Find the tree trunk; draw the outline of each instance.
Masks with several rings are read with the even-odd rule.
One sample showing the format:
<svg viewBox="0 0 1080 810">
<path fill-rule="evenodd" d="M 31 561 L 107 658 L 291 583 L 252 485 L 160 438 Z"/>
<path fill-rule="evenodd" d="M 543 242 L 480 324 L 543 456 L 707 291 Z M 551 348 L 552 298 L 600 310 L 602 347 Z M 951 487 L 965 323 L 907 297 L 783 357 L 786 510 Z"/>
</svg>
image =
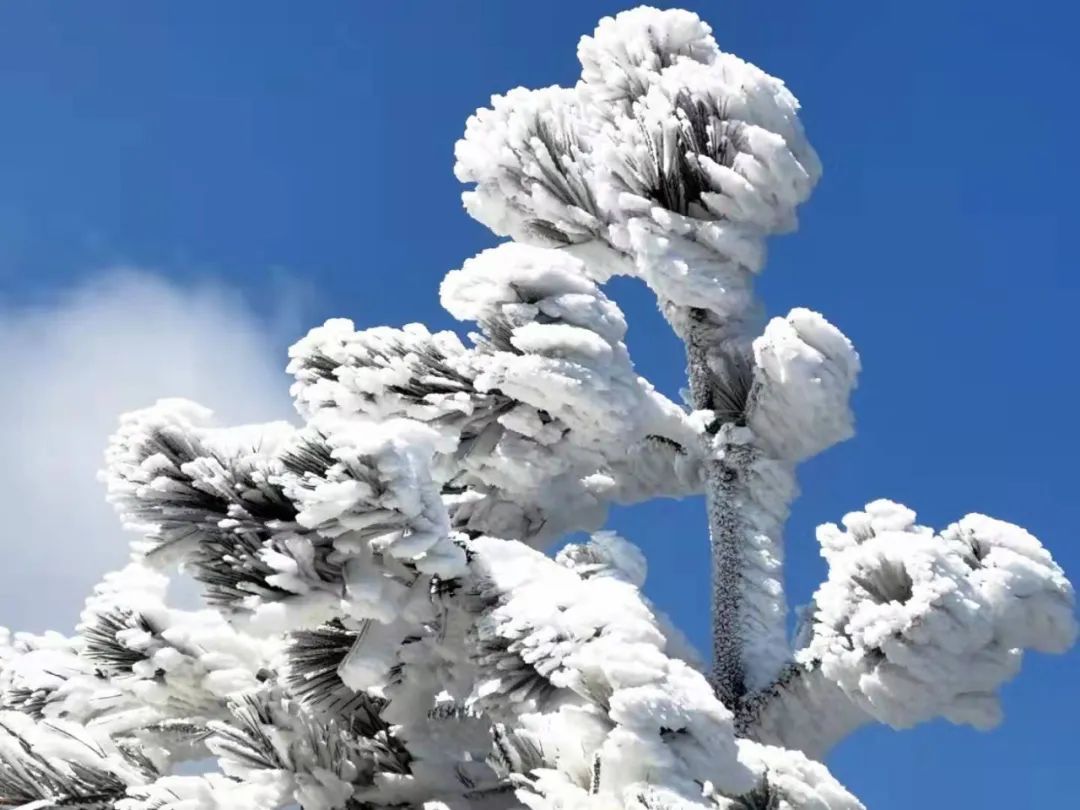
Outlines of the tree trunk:
<svg viewBox="0 0 1080 810">
<path fill-rule="evenodd" d="M 707 313 L 691 310 L 687 319 L 686 338 L 689 385 L 694 408 L 713 411 L 717 416 L 707 430 L 706 500 L 711 552 L 711 633 L 713 646 L 710 679 L 717 696 L 734 712 L 745 694 L 766 685 L 779 673 L 789 655 L 786 633 L 786 609 L 782 577 L 782 528 L 796 490 L 793 467 L 766 457 L 745 428 L 745 411 L 750 391 L 750 375 L 741 323 L 712 324 Z"/>
</svg>

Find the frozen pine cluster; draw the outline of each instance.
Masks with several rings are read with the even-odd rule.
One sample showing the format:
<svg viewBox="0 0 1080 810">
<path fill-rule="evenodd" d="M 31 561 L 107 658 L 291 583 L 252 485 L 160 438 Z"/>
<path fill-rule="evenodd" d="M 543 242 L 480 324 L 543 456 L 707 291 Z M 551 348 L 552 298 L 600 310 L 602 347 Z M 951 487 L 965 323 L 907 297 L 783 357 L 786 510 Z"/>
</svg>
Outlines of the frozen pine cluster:
<svg viewBox="0 0 1080 810">
<path fill-rule="evenodd" d="M 507 241 L 466 261 L 443 280 L 440 300 L 468 333 L 432 332 L 419 324 L 358 330 L 348 320 L 331 320 L 292 346 L 289 365 L 299 422 L 223 428 L 195 403 L 168 399 L 124 417 L 106 453 L 107 495 L 136 537 L 130 566 L 107 577 L 89 598 L 74 636 L 7 634 L 0 639 L 0 807 L 138 810 L 377 810 L 381 808 L 581 810 L 839 809 L 863 806 L 821 764 L 832 745 L 866 722 L 903 728 L 938 717 L 986 729 L 1000 720 L 999 687 L 1017 673 L 1024 649 L 1061 653 L 1076 637 L 1072 587 L 1041 543 L 1018 526 L 973 513 L 940 530 L 920 525 L 911 508 L 878 500 L 817 531 L 828 574 L 789 640 L 783 573 L 783 533 L 800 462 L 853 435 L 849 399 L 859 372 L 859 356 L 837 327 L 805 308 L 763 323 L 754 289 L 769 235 L 791 231 L 821 169 L 799 123 L 797 102 L 782 82 L 718 48 L 708 25 L 691 13 L 638 8 L 605 20 L 577 46 L 582 75 L 576 86 L 511 90 L 471 117 L 455 152 L 467 212 Z M 712 653 L 703 660 L 641 590 L 647 563 L 635 545 L 603 528 L 609 505 L 703 495 L 711 554 Z M 637 374 L 625 343 L 626 320 L 603 286 L 616 274 L 639 277 L 686 348 L 686 402 L 672 401 Z M 200 582 L 205 609 L 181 611 L 165 599 L 173 571 Z M 549 553 L 559 539 L 579 531 L 592 538 Z"/>
</svg>

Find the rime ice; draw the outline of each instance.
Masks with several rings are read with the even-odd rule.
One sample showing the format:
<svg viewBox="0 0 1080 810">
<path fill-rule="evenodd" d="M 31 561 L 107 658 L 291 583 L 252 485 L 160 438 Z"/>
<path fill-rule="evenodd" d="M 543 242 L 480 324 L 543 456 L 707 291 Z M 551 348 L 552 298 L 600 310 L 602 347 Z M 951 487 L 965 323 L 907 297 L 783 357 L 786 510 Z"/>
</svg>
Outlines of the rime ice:
<svg viewBox="0 0 1080 810">
<path fill-rule="evenodd" d="M 763 324 L 753 282 L 765 266 L 767 237 L 792 230 L 822 170 L 798 120 L 798 103 L 781 81 L 719 49 L 709 27 L 692 13 L 642 7 L 606 19 L 577 46 L 582 76 L 572 88 L 512 89 L 469 118 L 454 154 L 467 212 L 507 241 L 465 261 L 441 283 L 440 302 L 467 332 L 432 332 L 421 324 L 365 328 L 331 319 L 291 347 L 288 368 L 300 423 L 221 427 L 197 404 L 170 399 L 124 417 L 105 454 L 107 495 L 135 536 L 132 564 L 108 577 L 88 599 L 75 635 L 0 635 L 0 806 L 191 810 L 384 808 L 582 810 L 855 810 L 862 806 L 820 763 L 832 745 L 866 722 L 905 727 L 937 717 L 986 729 L 1002 716 L 996 690 L 1018 671 L 1023 651 L 1062 652 L 1076 639 L 1072 587 L 1045 548 L 1021 527 L 972 514 L 939 532 L 916 524 L 913 510 L 881 499 L 817 531 L 829 571 L 790 641 L 783 581 L 784 530 L 801 463 L 854 434 L 849 402 L 861 364 L 850 341 L 821 315 L 801 308 Z M 642 591 L 648 561 L 632 543 L 602 528 L 611 504 L 704 494 L 710 547 L 712 649 L 707 664 Z M 626 318 L 602 285 L 615 274 L 644 282 L 687 351 L 688 402 L 671 402 L 637 373 L 625 343 Z M 207 608 L 186 612 L 167 605 L 166 585 L 176 571 L 201 583 Z M 219 770 L 198 776 L 175 773 L 182 763 L 213 758 Z M 573 531 L 590 535 L 551 556 L 545 550 Z"/>
</svg>

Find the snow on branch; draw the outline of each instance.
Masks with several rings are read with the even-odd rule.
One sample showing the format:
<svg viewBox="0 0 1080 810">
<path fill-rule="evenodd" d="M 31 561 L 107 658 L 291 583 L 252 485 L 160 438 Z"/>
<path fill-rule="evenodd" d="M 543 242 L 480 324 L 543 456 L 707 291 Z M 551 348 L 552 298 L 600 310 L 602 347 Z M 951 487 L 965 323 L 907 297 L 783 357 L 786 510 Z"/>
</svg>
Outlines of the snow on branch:
<svg viewBox="0 0 1080 810">
<path fill-rule="evenodd" d="M 471 379 L 458 368 L 458 362 L 467 350 L 456 335 L 450 332 L 430 333 L 422 324 L 410 324 L 400 330 L 383 326 L 356 332 L 352 322 L 346 319 L 331 319 L 290 347 L 288 371 L 296 379 L 291 389 L 300 413 L 307 418 L 326 408 L 344 415 L 361 415 L 372 420 L 403 417 L 465 431 L 470 420 L 484 418 L 490 409 L 498 409 L 502 403 L 496 395 L 481 400 L 475 393 Z"/>
<path fill-rule="evenodd" d="M 1033 536 L 1016 526 L 981 515 L 968 515 L 939 534 L 916 524 L 913 511 L 888 501 L 877 501 L 844 518 L 844 530 L 832 524 L 819 528 L 819 541 L 830 568 L 829 577 L 815 595 L 810 642 L 797 654 L 800 661 L 819 661 L 823 672 L 875 718 L 901 728 L 941 715 L 954 722 L 986 728 L 998 723 L 1001 712 L 995 690 L 1018 671 L 1022 649 L 1063 653 L 1076 638 L 1072 588 L 1046 550 Z"/>
<path fill-rule="evenodd" d="M 332 715 L 349 715 L 372 730 L 381 725 L 379 717 L 385 701 L 364 691 L 351 689 L 342 679 L 340 670 L 361 635 L 361 630 L 348 628 L 342 620 L 337 619 L 310 630 L 297 630 L 290 634 L 281 663 L 281 681 L 288 694 L 308 710 Z"/>
<path fill-rule="evenodd" d="M 635 374 L 623 340 L 627 327 L 621 311 L 584 275 L 584 263 L 565 253 L 506 243 L 467 261 L 461 269 L 448 274 L 441 287 L 442 304 L 456 317 L 476 320 L 481 327 L 480 350 L 475 356 L 477 389 L 491 391 L 498 390 L 529 407 L 532 413 L 512 412 L 500 418 L 520 431 L 535 431 L 543 444 L 541 412 L 572 434 L 582 451 L 594 445 L 601 452 L 613 442 L 651 434 L 690 444 L 696 437 L 680 409 Z"/>
<path fill-rule="evenodd" d="M 468 213 L 501 236 L 509 236 L 519 242 L 548 248 L 589 241 L 602 234 L 604 225 L 589 177 L 588 142 L 582 132 L 589 113 L 574 90 L 553 87 L 535 91 L 519 88 L 492 98 L 492 108 L 479 110 L 467 121 L 465 137 L 455 146 L 455 173 L 460 181 L 476 183 L 476 189 L 463 197 Z"/>
<path fill-rule="evenodd" d="M 216 610 L 184 611 L 165 606 L 167 578 L 136 563 L 108 576 L 87 602 L 78 630 L 82 642 L 80 656 L 108 681 L 108 687 L 130 697 L 130 702 L 158 715 L 152 720 L 149 714 L 136 715 L 141 726 L 180 718 L 201 727 L 207 720 L 224 714 L 226 697 L 234 692 L 254 688 L 268 678 L 273 645 L 236 631 Z"/>
<path fill-rule="evenodd" d="M 478 390 L 508 395 L 515 404 L 477 439 L 483 446 L 470 446 L 463 463 L 471 478 L 495 487 L 512 500 L 535 502 L 546 524 L 540 537 L 549 537 L 569 530 L 596 528 L 607 502 L 693 491 L 700 486 L 699 457 L 695 450 L 698 430 L 684 412 L 635 373 L 623 340 L 626 328 L 622 313 L 586 275 L 584 263 L 568 254 L 510 243 L 484 252 L 448 275 L 440 290 L 444 306 L 458 318 L 477 320 L 481 333 L 472 336 L 478 349 L 468 357 Z M 498 536 L 521 536 L 498 525 L 493 528 Z"/>
<path fill-rule="evenodd" d="M 280 773 L 269 772 L 250 779 L 240 781 L 214 773 L 201 776 L 168 775 L 146 785 L 134 786 L 128 789 L 128 797 L 115 803 L 115 810 L 273 810 L 286 805 L 291 799 L 288 780 Z"/>
<path fill-rule="evenodd" d="M 753 341 L 754 358 L 751 387 L 747 398 L 746 423 L 775 457 L 795 462 L 809 458 L 853 435 L 853 419 L 849 403 L 860 367 L 859 357 L 846 337 L 818 313 L 799 308 L 791 311 L 785 319 L 773 318 L 762 335 Z"/>
<path fill-rule="evenodd" d="M 265 779 L 268 772 L 275 772 L 291 781 L 294 799 L 304 807 L 319 808 L 344 807 L 366 789 L 375 787 L 376 774 L 388 778 L 409 773 L 410 756 L 384 728 L 368 736 L 355 726 L 335 719 L 304 714 L 272 689 L 237 695 L 232 704 L 233 722 L 214 722 L 208 746 L 219 758 L 223 772 L 227 775 L 244 781 Z"/>
<path fill-rule="evenodd" d="M 385 569 L 389 565 L 415 572 L 451 574 L 463 560 L 450 535 L 445 509 L 427 470 L 431 433 L 414 422 L 387 423 L 364 430 L 331 414 L 319 416 L 303 431 L 278 431 L 272 448 L 257 453 L 230 453 L 218 445 L 219 432 L 204 426 L 208 415 L 187 403 L 164 402 L 152 409 L 129 415 L 109 449 L 107 477 L 111 499 L 129 520 L 150 533 L 146 542 L 137 545 L 151 563 L 177 557 L 207 586 L 210 601 L 244 614 L 270 631 L 280 622 L 306 622 L 305 615 L 330 617 L 345 610 L 340 604 L 347 594 L 358 602 L 352 609 L 363 617 L 393 614 L 392 605 L 383 602 L 389 592 L 401 592 Z"/>
<path fill-rule="evenodd" d="M 773 807 L 857 808 L 861 806 L 819 766 L 796 753 L 735 740 L 731 713 L 719 702 L 700 673 L 670 654 L 657 622 L 632 580 L 638 567 L 625 547 L 617 554 L 630 568 L 603 566 L 610 573 L 597 577 L 598 569 L 581 565 L 582 551 L 570 555 L 573 568 L 566 568 L 518 544 L 481 537 L 470 545 L 483 578 L 476 591 L 480 613 L 475 628 L 480 676 L 471 699 L 516 731 L 502 731 L 499 762 L 512 771 L 522 800 L 533 809 L 610 802 L 629 807 L 671 806 L 741 807 L 764 796 Z M 611 542 L 586 556 L 611 559 Z"/>
<path fill-rule="evenodd" d="M 817 531 L 830 572 L 809 606 L 804 646 L 795 654 L 796 664 L 749 706 L 743 726 L 756 738 L 801 749 L 819 757 L 854 728 L 873 719 L 901 729 L 938 717 L 987 730 L 1002 719 L 997 689 L 1019 672 L 1023 649 L 1062 653 L 1074 643 L 1077 634 L 1073 590 L 1060 568 L 1036 538 L 1015 525 L 972 513 L 939 533 L 916 523 L 913 510 L 881 499 L 843 518 L 843 528 L 829 523 Z"/>
<path fill-rule="evenodd" d="M 662 11 L 653 8 L 639 7 L 599 21 L 593 34 L 581 37 L 576 53 L 582 66 L 582 80 L 592 96 L 628 108 L 631 103 L 645 94 L 650 86 L 663 69 L 682 59 L 708 64 L 715 58 L 717 47 L 710 27 L 692 12 L 675 9 Z"/>
<path fill-rule="evenodd" d="M 31 808 L 78 807 L 87 810 L 107 810 L 124 797 L 128 786 L 141 784 L 157 776 L 157 766 L 136 748 L 121 748 L 106 737 L 92 735 L 78 725 L 58 720 L 35 722 L 24 713 L 0 711 L 0 806 Z"/>
<path fill-rule="evenodd" d="M 109 498 L 129 528 L 139 532 L 146 538 L 134 544 L 134 551 L 154 565 L 184 563 L 205 586 L 210 603 L 232 609 L 257 596 L 279 598 L 287 592 L 270 582 L 274 572 L 260 554 L 278 529 L 288 530 L 297 512 L 273 480 L 281 471 L 273 452 L 294 429 L 283 423 L 230 433 L 209 428 L 210 411 L 184 400 L 162 400 L 153 407 L 125 415 L 106 452 L 106 468 L 103 474 Z"/>
<path fill-rule="evenodd" d="M 35 719 L 41 719 L 46 716 L 56 716 L 67 708 L 56 708 L 63 705 L 70 682 L 92 677 L 86 661 L 79 657 L 79 639 L 68 638 L 54 631 L 38 636 L 27 633 L 16 633 L 13 638 L 6 629 L 0 629 L 4 637 L 0 647 L 0 710 L 15 710 L 26 714 Z"/>
<path fill-rule="evenodd" d="M 796 100 L 780 81 L 718 48 L 708 27 L 690 13 L 639 8 L 602 23 L 593 37 L 584 37 L 577 51 L 583 67 L 581 82 L 575 88 L 517 89 L 492 99 L 492 107 L 474 114 L 456 148 L 458 179 L 476 186 L 464 195 L 466 210 L 496 233 L 539 246 L 566 246 L 589 257 L 588 272 L 600 281 L 615 273 L 642 277 L 665 303 L 740 315 L 750 304 L 747 277 L 762 267 L 764 236 L 793 228 L 795 207 L 807 198 L 820 173 L 820 165 L 798 122 Z"/>
<path fill-rule="evenodd" d="M 56 720 L 80 723 L 91 733 L 131 745 L 168 745 L 173 760 L 199 756 L 208 720 L 225 714 L 225 697 L 238 689 L 252 688 L 269 676 L 270 649 L 264 642 L 235 632 L 215 610 L 192 612 L 167 608 L 164 603 L 165 578 L 134 564 L 107 577 L 87 603 L 77 635 L 69 640 L 55 633 L 40 637 L 18 634 L 0 662 L 0 705 L 42 722 Z"/>
<path fill-rule="evenodd" d="M 415 324 L 396 331 L 384 328 L 354 331 L 348 322 L 334 320 L 315 330 L 293 348 L 290 369 L 298 379 L 293 389 L 301 412 L 312 418 L 324 412 L 367 422 L 403 417 L 423 422 L 435 431 L 433 473 L 446 492 L 464 495 L 449 503 L 454 528 L 544 544 L 567 530 L 596 528 L 608 502 L 690 493 L 701 489 L 698 425 L 635 373 L 622 340 L 626 327 L 622 313 L 585 274 L 583 262 L 565 253 L 506 243 L 476 257 L 448 275 L 442 286 L 442 302 L 453 315 L 479 323 L 468 349 L 451 333 L 432 334 Z"/>
</svg>

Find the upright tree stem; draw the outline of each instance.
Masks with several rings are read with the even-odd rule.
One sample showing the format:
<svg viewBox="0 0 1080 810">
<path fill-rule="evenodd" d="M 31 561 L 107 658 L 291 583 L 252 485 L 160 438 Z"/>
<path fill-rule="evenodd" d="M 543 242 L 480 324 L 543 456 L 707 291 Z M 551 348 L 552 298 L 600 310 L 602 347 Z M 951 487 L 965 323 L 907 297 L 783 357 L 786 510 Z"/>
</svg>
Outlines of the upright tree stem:
<svg viewBox="0 0 1080 810">
<path fill-rule="evenodd" d="M 743 471 L 737 461 L 727 459 L 720 461 L 708 461 L 706 472 L 706 500 L 709 525 L 711 557 L 711 628 L 713 655 L 710 679 L 717 694 L 725 705 L 734 710 L 746 691 L 746 667 L 744 662 L 741 627 L 743 559 L 741 540 L 744 532 L 738 512 L 733 505 L 737 499 Z"/>
<path fill-rule="evenodd" d="M 746 457 L 715 459 L 710 456 L 705 467 L 706 488 L 705 492 L 711 551 L 711 631 L 713 648 L 710 679 L 714 689 L 725 705 L 734 710 L 745 691 L 745 673 L 739 624 L 742 567 L 741 538 L 744 532 L 735 505 L 738 499 L 737 489 L 743 485 Z M 709 321 L 707 313 L 699 310 L 690 310 L 686 333 L 687 369 L 690 392 L 694 407 L 703 410 L 716 410 L 716 381 L 709 360 L 710 353 L 718 351 L 725 335 Z M 709 428 L 710 438 L 719 430 L 723 423 L 719 417 Z"/>
<path fill-rule="evenodd" d="M 705 490 L 711 549 L 711 620 L 713 651 L 710 679 L 718 697 L 734 712 L 743 696 L 767 685 L 777 676 L 789 656 L 785 622 L 787 613 L 782 576 L 783 547 L 782 532 L 790 503 L 796 492 L 793 465 L 771 457 L 746 428 L 745 419 L 751 385 L 743 323 L 738 317 L 719 320 L 702 310 L 690 310 L 680 323 L 686 344 L 689 385 L 694 407 L 715 413 L 706 435 Z"/>
</svg>

